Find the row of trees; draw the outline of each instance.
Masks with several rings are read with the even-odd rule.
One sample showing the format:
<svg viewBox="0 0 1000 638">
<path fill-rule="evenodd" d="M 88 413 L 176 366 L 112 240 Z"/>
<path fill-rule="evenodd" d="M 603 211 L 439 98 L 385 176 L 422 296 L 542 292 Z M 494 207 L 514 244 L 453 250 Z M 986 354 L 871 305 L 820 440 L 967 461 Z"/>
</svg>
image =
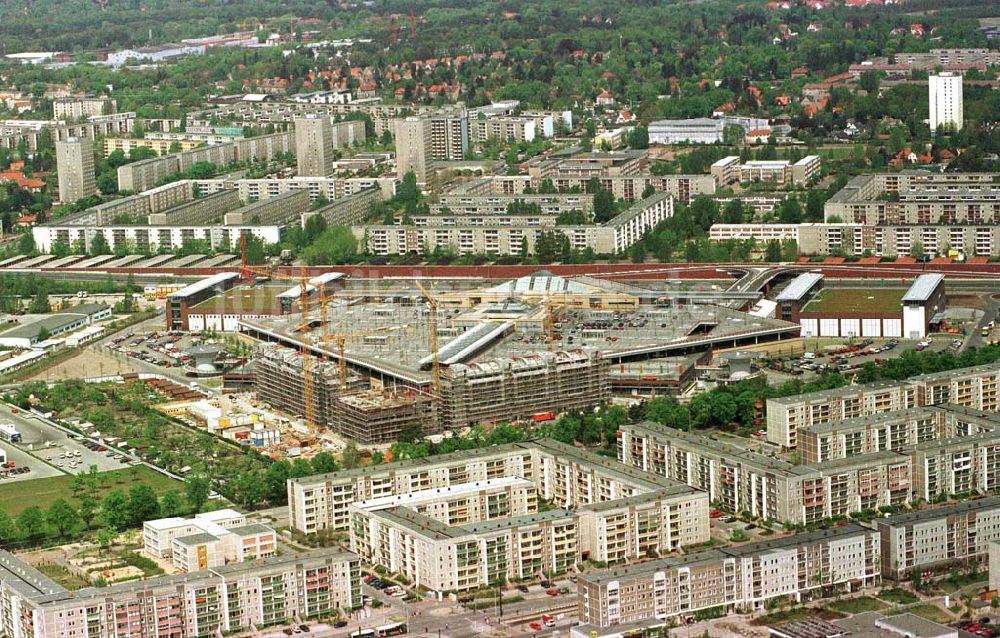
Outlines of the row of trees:
<svg viewBox="0 0 1000 638">
<path fill-rule="evenodd" d="M 179 490 L 169 490 L 158 496 L 151 486 L 140 483 L 134 484 L 126 491 L 119 488 L 113 489 L 100 498 L 99 493 L 110 477 L 118 484 L 123 484 L 125 479 L 121 472 L 98 473 L 95 465 L 87 473 L 74 476 L 72 485 L 73 499 L 58 498 L 46 509 L 36 505 L 25 508 L 15 518 L 0 508 L 0 542 L 33 544 L 49 539 L 61 539 L 99 529 L 98 535 L 113 536 L 126 529 L 140 526 L 146 521 L 168 516 L 181 516 L 202 511 L 210 494 L 208 480 L 198 477 L 189 479 L 185 484 L 183 493 Z"/>
</svg>

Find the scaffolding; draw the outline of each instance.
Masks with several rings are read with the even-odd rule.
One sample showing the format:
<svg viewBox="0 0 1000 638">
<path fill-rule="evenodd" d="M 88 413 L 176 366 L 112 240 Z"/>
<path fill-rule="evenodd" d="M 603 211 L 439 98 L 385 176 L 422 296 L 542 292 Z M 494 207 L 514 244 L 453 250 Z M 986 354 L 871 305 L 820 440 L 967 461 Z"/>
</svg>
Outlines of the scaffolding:
<svg viewBox="0 0 1000 638">
<path fill-rule="evenodd" d="M 260 398 L 272 407 L 294 415 L 304 416 L 310 411 L 316 426 L 332 427 L 336 398 L 344 392 L 358 392 L 367 388 L 368 382 L 360 376 L 352 374 L 348 377 L 346 387 L 342 390 L 336 363 L 313 359 L 309 367 L 312 389 L 311 393 L 307 393 L 305 376 L 303 372 L 304 362 L 301 352 L 285 347 L 270 346 L 262 350 L 255 360 L 256 389 Z M 311 395 L 312 409 L 306 410 L 306 395 Z"/>
<path fill-rule="evenodd" d="M 568 411 L 588 409 L 611 398 L 608 361 L 594 351 L 578 349 L 552 352 L 541 352 L 519 357 L 497 359 L 466 365 L 461 364 L 448 367 L 443 380 L 443 426 L 452 429 L 480 423 L 497 423 L 529 418 L 547 412 L 556 414 Z"/>
<path fill-rule="evenodd" d="M 399 440 L 402 433 L 408 430 L 419 433 L 424 436 L 441 432 L 437 401 L 429 395 L 410 390 L 400 392 L 387 391 L 370 391 L 343 395 L 336 400 L 332 426 L 336 432 L 351 440 L 368 444 L 387 444 Z"/>
</svg>

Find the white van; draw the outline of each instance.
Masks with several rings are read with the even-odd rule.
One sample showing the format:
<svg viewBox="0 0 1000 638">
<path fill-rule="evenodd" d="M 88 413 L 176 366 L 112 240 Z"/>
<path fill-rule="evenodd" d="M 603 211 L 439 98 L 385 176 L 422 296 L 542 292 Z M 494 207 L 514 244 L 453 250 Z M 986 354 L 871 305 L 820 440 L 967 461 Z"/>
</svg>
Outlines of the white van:
<svg viewBox="0 0 1000 638">
<path fill-rule="evenodd" d="M 812 352 L 806 352 L 802 355 L 802 359 L 808 360 L 812 360 L 816 359 L 816 354 Z"/>
</svg>

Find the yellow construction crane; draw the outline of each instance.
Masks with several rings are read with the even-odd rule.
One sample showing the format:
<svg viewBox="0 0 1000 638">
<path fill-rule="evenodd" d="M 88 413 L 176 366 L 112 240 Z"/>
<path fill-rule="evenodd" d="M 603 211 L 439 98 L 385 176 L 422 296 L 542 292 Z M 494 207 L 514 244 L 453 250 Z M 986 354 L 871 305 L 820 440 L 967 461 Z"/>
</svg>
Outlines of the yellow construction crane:
<svg viewBox="0 0 1000 638">
<path fill-rule="evenodd" d="M 555 351 L 555 325 L 556 319 L 555 317 L 554 306 L 562 307 L 566 306 L 564 301 L 553 301 L 551 296 L 547 295 L 544 301 L 545 317 L 544 321 L 547 345 L 549 353 Z"/>
<path fill-rule="evenodd" d="M 307 427 L 311 429 L 315 427 L 315 413 L 313 403 L 314 392 L 313 367 L 313 359 L 307 335 L 312 329 L 308 314 L 309 310 L 309 299 L 308 281 L 304 268 L 301 268 L 299 281 L 300 289 L 299 301 L 301 317 L 301 322 L 297 329 L 302 335 L 301 357 L 302 356 L 304 416 Z M 326 310 L 321 308 L 321 312 Z"/>
<path fill-rule="evenodd" d="M 346 389 L 347 385 L 346 343 L 347 338 L 365 337 L 377 334 L 394 328 L 387 326 L 368 331 L 352 332 L 346 332 L 340 331 L 336 334 L 326 335 L 320 339 L 324 342 L 333 342 L 337 344 L 338 366 L 339 379 L 341 390 Z"/>
<path fill-rule="evenodd" d="M 422 285 L 420 281 L 415 281 L 416 285 L 427 299 L 429 306 L 429 320 L 428 324 L 429 336 L 429 347 L 431 352 L 432 362 L 432 387 L 436 398 L 441 398 L 441 378 L 440 363 L 438 355 L 437 310 L 437 301 L 431 293 Z"/>
</svg>

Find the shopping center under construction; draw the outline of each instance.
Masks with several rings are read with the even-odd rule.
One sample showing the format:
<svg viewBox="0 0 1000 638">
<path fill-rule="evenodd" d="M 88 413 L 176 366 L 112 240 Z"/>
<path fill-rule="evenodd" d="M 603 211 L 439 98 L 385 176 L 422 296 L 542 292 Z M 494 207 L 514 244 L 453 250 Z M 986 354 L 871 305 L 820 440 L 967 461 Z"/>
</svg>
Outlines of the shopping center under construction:
<svg viewBox="0 0 1000 638">
<path fill-rule="evenodd" d="M 617 373 L 630 377 L 629 390 L 635 392 L 635 365 L 653 385 L 660 376 L 675 378 L 692 356 L 710 350 L 754 347 L 799 337 L 799 325 L 745 311 L 746 299 L 721 294 L 711 302 L 678 293 L 589 277 L 568 278 L 541 273 L 499 283 L 487 282 L 482 286 L 439 279 L 384 281 L 377 286 L 341 278 L 336 289 L 319 288 L 307 300 L 287 314 L 238 310 L 237 330 L 263 342 L 254 363 L 257 393 L 272 406 L 363 443 L 389 443 L 405 428 L 415 425 L 428 434 L 475 424 L 550 418 L 552 414 L 589 408 L 611 399 Z"/>
</svg>

